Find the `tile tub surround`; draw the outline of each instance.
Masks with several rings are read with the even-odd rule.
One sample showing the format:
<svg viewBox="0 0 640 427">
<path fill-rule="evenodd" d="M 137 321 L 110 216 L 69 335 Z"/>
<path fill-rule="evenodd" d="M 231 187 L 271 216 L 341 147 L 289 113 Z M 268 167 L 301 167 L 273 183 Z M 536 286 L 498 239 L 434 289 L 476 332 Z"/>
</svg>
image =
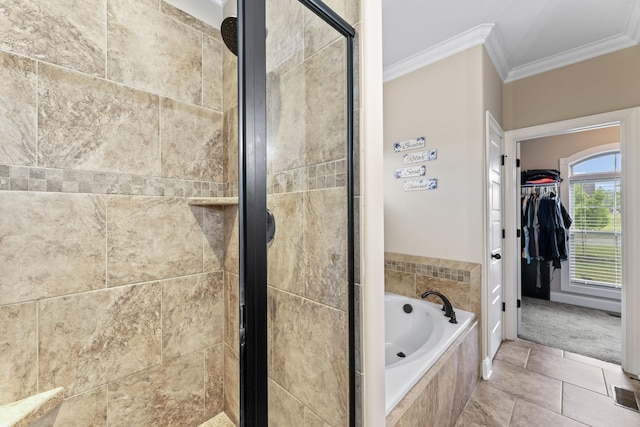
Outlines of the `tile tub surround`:
<svg viewBox="0 0 640 427">
<path fill-rule="evenodd" d="M 439 291 L 449 298 L 453 306 L 472 312 L 479 318 L 481 305 L 481 274 L 482 268 L 480 264 L 458 261 L 385 252 L 385 291 L 419 299 L 422 293 L 429 290 Z M 436 298 L 432 302 L 439 302 Z"/>
<path fill-rule="evenodd" d="M 238 297 L 225 294 L 224 267 L 225 249 L 224 208 L 188 206 L 187 197 L 223 197 L 236 187 L 237 173 L 231 178 L 225 171 L 222 40 L 219 32 L 162 1 L 89 0 L 79 1 L 28 0 L 0 5 L 0 128 L 4 129 L 0 147 L 0 325 L 0 406 L 57 386 L 65 387 L 64 398 L 53 426 L 160 425 L 198 425 L 225 410 L 225 314 Z"/>
<path fill-rule="evenodd" d="M 387 427 L 442 426 L 453 426 L 462 412 L 479 380 L 480 361 L 477 343 L 478 339 L 478 322 L 474 321 L 467 329 L 449 348 L 423 377 L 407 394 L 389 414 L 386 418 Z"/>
</svg>

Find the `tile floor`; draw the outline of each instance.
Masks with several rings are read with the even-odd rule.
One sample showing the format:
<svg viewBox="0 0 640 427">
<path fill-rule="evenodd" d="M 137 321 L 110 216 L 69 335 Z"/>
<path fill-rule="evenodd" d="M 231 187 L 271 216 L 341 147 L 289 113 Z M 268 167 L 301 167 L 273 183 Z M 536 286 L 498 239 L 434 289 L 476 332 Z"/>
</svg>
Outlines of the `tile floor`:
<svg viewBox="0 0 640 427">
<path fill-rule="evenodd" d="M 487 381 L 480 381 L 456 424 L 457 427 L 474 426 L 517 426 L 521 427 L 558 426 L 573 426 L 614 427 L 640 426 L 640 414 L 615 405 L 610 396 L 612 384 L 640 392 L 640 381 L 626 374 L 616 365 L 523 340 L 503 341 L 495 357 L 492 377 Z"/>
</svg>

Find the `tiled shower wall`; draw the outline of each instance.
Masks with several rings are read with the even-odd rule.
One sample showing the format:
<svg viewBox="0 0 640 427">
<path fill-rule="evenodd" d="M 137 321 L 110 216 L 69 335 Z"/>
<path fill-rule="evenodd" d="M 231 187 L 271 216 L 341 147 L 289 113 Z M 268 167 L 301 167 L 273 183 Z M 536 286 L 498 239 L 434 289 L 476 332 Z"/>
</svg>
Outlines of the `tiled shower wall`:
<svg viewBox="0 0 640 427">
<path fill-rule="evenodd" d="M 473 312 L 479 320 L 481 311 L 481 283 L 482 265 L 475 263 L 385 252 L 385 291 L 419 299 L 422 293 L 432 290 L 438 291 L 447 297 L 455 308 Z M 429 301 L 440 302 L 436 297 L 428 297 Z"/>
<path fill-rule="evenodd" d="M 215 196 L 230 192 L 224 144 L 227 100 L 223 98 L 222 45 L 219 32 L 157 0 L 96 0 L 74 1 L 30 0 L 0 4 L 0 294 L 0 405 L 58 386 L 65 387 L 65 399 L 56 426 L 108 425 L 196 425 L 224 410 L 223 384 L 226 337 L 232 335 L 224 328 L 225 302 L 234 296 L 224 293 L 235 276 L 223 274 L 225 259 L 224 217 L 222 209 L 188 206 L 186 196 Z"/>
</svg>

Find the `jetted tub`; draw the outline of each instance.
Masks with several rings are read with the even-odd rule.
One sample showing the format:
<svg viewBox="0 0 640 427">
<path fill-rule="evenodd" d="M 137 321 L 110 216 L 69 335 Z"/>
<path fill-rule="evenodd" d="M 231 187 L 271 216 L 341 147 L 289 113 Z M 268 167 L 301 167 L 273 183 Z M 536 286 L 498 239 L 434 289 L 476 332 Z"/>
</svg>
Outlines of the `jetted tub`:
<svg viewBox="0 0 640 427">
<path fill-rule="evenodd" d="M 458 323 L 452 325 L 442 310 L 442 304 L 435 304 L 430 302 L 389 293 L 385 293 L 385 409 L 387 416 L 406 394 L 422 377 L 445 351 L 464 330 L 474 317 L 473 313 L 454 308 Z"/>
</svg>

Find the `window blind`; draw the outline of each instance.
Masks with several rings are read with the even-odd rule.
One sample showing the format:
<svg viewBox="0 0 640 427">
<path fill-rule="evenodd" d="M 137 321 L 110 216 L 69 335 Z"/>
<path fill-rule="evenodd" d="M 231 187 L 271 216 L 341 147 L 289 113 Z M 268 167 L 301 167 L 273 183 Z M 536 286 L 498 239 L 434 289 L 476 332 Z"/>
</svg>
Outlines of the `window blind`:
<svg viewBox="0 0 640 427">
<path fill-rule="evenodd" d="M 574 283 L 620 288 L 622 284 L 622 254 L 621 245 L 622 233 L 621 220 L 620 177 L 613 177 L 590 179 L 582 179 L 578 176 L 570 178 L 570 213 L 574 221 L 569 230 L 569 250 L 570 280 Z"/>
</svg>

